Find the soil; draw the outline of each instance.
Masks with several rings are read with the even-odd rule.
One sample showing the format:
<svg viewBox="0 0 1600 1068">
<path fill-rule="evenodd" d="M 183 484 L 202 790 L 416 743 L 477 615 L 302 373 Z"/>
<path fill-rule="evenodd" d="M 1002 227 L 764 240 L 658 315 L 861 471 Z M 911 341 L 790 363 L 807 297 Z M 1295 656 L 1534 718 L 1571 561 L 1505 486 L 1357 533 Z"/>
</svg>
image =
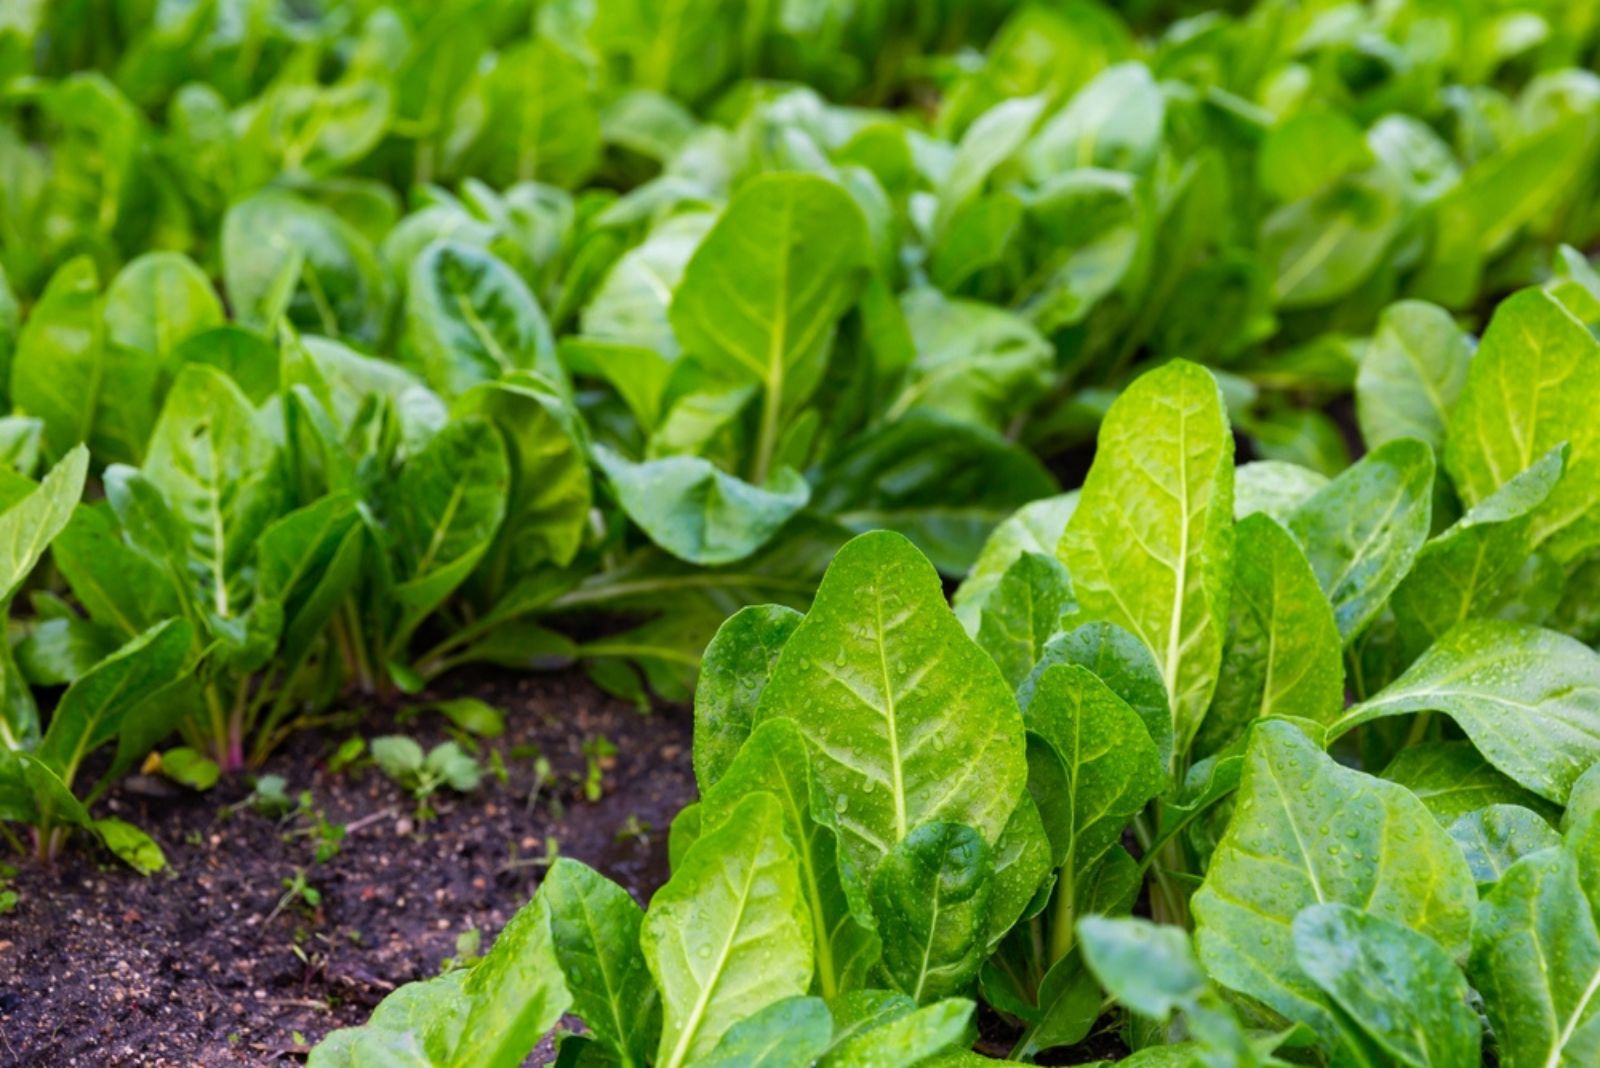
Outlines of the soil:
<svg viewBox="0 0 1600 1068">
<path fill-rule="evenodd" d="M 481 931 L 483 947 L 538 885 L 548 845 L 591 864 L 644 900 L 666 877 L 666 839 L 671 816 L 693 797 L 688 710 L 664 708 L 649 716 L 596 690 L 582 675 L 501 674 L 455 677 L 448 690 L 480 697 L 505 712 L 506 734 L 480 745 L 486 767 L 493 749 L 505 766 L 506 782 L 489 776 L 473 795 L 435 794 L 433 819 L 418 820 L 416 802 L 372 766 L 330 773 L 326 760 L 348 734 L 307 733 L 293 738 L 262 770 L 285 778 L 291 798 L 308 790 L 310 806 L 286 816 L 263 815 L 248 804 L 249 783 L 229 780 L 204 795 L 138 777 L 112 792 L 100 809 L 136 823 L 158 839 L 169 869 L 146 879 L 80 841 L 53 871 L 25 865 L 12 882 L 20 903 L 0 920 L 0 1065 L 44 1068 L 291 1064 L 329 1030 L 360 1023 L 394 985 L 435 975 L 457 951 L 457 937 Z M 396 727 L 392 713 L 374 712 L 359 730 L 365 736 L 403 732 L 428 747 L 451 736 L 443 716 L 427 712 Z M 603 761 L 602 798 L 592 803 L 583 798 L 584 742 L 600 735 L 617 745 L 617 754 Z M 315 864 L 318 817 L 347 829 L 337 855 Z M 534 745 L 547 757 L 557 779 L 528 804 L 536 780 Z M 295 872 L 302 870 L 321 903 L 282 899 Z"/>
</svg>

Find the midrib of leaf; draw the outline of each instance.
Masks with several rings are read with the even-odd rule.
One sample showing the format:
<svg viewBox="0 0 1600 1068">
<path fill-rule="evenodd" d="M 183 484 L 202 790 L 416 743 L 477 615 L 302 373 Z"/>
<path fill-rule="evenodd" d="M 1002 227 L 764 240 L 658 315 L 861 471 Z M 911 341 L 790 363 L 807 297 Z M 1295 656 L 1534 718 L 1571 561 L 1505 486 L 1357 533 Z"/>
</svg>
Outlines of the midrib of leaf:
<svg viewBox="0 0 1600 1068">
<path fill-rule="evenodd" d="M 427 549 L 419 560 L 415 573 L 419 576 L 427 573 L 432 566 L 434 558 L 441 547 L 465 492 L 465 486 L 458 481 L 452 488 L 451 493 L 437 523 L 435 524 L 433 534 Z"/>
<path fill-rule="evenodd" d="M 208 421 L 205 428 L 204 445 L 209 461 L 208 466 L 211 477 L 203 483 L 212 534 L 211 554 L 213 569 L 214 601 L 218 615 L 226 618 L 230 614 L 224 565 L 226 546 L 225 526 L 222 511 L 220 461 L 215 438 L 215 425 Z"/>
<path fill-rule="evenodd" d="M 624 1068 L 631 1068 L 634 1062 L 627 1038 L 629 1031 L 623 1021 L 617 988 L 613 984 L 604 949 L 598 937 L 595 944 L 603 949 L 594 954 L 601 983 L 605 991 L 607 1006 L 610 1011 L 618 1040 L 616 1052 L 621 1059 Z M 599 933 L 600 928 L 590 908 L 588 894 L 579 891 L 577 896 L 586 924 L 592 932 Z"/>
<path fill-rule="evenodd" d="M 777 443 L 779 421 L 781 417 L 786 370 L 785 357 L 789 309 L 788 295 L 793 217 L 793 196 L 784 197 L 780 218 L 781 252 L 777 260 L 777 277 L 774 292 L 775 302 L 769 338 L 759 442 L 753 470 L 753 480 L 758 486 L 765 484 Z"/>
<path fill-rule="evenodd" d="M 1329 256 L 1336 245 L 1353 228 L 1348 219 L 1348 213 L 1342 213 L 1339 222 L 1325 230 L 1322 236 L 1282 273 L 1277 292 L 1281 295 L 1292 291 Z"/>
<path fill-rule="evenodd" d="M 717 986 L 741 927 L 759 860 L 757 857 L 745 870 L 743 884 L 739 887 L 733 921 L 729 924 L 706 983 L 702 986 L 671 1055 L 661 1068 L 678 1068 L 683 1064 L 693 1040 L 702 1024 L 713 992 Z"/>
<path fill-rule="evenodd" d="M 1319 904 L 1328 900 L 1318 878 L 1313 860 L 1313 855 L 1306 843 L 1295 820 L 1289 799 L 1272 761 L 1264 758 L 1262 763 L 1279 799 L 1285 820 L 1292 832 L 1303 859 L 1304 866 Z"/>
<path fill-rule="evenodd" d="M 1588 1007 L 1600 987 L 1600 969 L 1596 969 L 1579 999 L 1562 1028 L 1554 1045 L 1545 1063 L 1545 1068 L 1560 1068 L 1566 1046 L 1570 1042 L 1583 1018 Z M 1548 976 L 1549 972 L 1542 942 L 1539 942 L 1539 958 L 1542 972 Z"/>
<path fill-rule="evenodd" d="M 505 351 L 463 293 L 455 293 L 454 299 L 462 316 L 470 330 L 501 368 L 505 369 L 511 366 L 510 360 Z"/>
<path fill-rule="evenodd" d="M 913 997 L 916 1002 L 921 1003 L 926 982 L 931 966 L 931 953 L 942 905 L 942 895 L 936 881 L 928 927 L 924 940 L 921 963 Z"/>
<path fill-rule="evenodd" d="M 1177 557 L 1174 563 L 1174 592 L 1166 655 L 1166 674 L 1170 711 L 1175 728 L 1180 715 L 1177 676 L 1181 660 L 1183 608 L 1187 572 L 1190 514 L 1190 494 L 1187 476 L 1187 408 L 1181 401 L 1178 406 L 1178 481 L 1177 494 L 1180 511 L 1179 542 Z"/>
<path fill-rule="evenodd" d="M 895 804 L 896 842 L 904 840 L 908 832 L 904 785 L 898 736 L 896 703 L 886 653 L 886 640 L 882 608 L 882 574 L 880 569 L 874 580 L 874 606 L 877 635 L 877 648 L 883 687 L 884 714 L 891 766 L 892 788 Z"/>
<path fill-rule="evenodd" d="M 103 716 L 104 710 L 111 707 L 120 694 L 125 691 L 134 675 L 131 671 L 124 674 L 104 700 L 96 703 L 95 710 L 88 715 L 85 729 L 78 732 L 70 760 L 64 766 L 60 777 L 64 785 L 70 787 L 78 766 L 84 755 L 94 728 Z"/>
</svg>

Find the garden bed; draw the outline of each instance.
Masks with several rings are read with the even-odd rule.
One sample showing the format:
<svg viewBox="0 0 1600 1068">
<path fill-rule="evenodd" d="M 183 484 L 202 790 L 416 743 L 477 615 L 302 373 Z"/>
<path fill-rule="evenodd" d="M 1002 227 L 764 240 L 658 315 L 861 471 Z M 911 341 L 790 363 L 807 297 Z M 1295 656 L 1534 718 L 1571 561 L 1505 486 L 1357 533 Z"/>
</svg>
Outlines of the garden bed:
<svg viewBox="0 0 1600 1068">
<path fill-rule="evenodd" d="M 602 694 L 578 674 L 454 676 L 447 693 L 477 695 L 506 713 L 506 734 L 482 745 L 505 761 L 506 782 L 489 775 L 472 796 L 436 795 L 437 818 L 419 824 L 412 799 L 372 767 L 330 774 L 325 765 L 338 737 L 298 735 L 263 770 L 286 778 L 291 796 L 309 790 L 311 806 L 279 819 L 253 810 L 245 781 L 228 781 L 203 796 L 137 778 L 114 793 L 106 808 L 147 828 L 167 854 L 169 870 L 142 879 L 100 850 L 71 850 L 54 870 L 24 867 L 14 881 L 19 904 L 0 925 L 0 1065 L 259 1065 L 286 1060 L 334 1028 L 359 1023 L 394 985 L 435 974 L 466 931 L 481 930 L 484 947 L 538 883 L 549 837 L 561 852 L 593 864 L 643 899 L 666 878 L 666 833 L 672 814 L 692 797 L 689 717 L 678 708 L 647 716 Z M 616 744 L 597 803 L 583 800 L 578 780 L 588 766 L 581 743 L 602 735 Z M 395 728 L 385 711 L 359 727 L 365 737 L 400 729 L 428 747 L 446 736 L 441 717 L 426 714 Z M 336 857 L 313 865 L 318 814 L 348 829 Z M 537 777 L 528 747 L 537 745 L 553 766 L 557 783 L 527 805 Z M 316 909 L 297 898 L 276 909 L 298 868 L 321 899 Z"/>
</svg>

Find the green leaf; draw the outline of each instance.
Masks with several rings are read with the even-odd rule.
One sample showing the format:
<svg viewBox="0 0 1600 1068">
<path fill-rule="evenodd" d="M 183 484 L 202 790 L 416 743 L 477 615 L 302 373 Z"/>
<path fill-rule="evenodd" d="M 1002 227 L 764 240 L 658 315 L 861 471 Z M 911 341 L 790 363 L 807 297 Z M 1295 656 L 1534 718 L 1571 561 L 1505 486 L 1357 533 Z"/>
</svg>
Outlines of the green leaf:
<svg viewBox="0 0 1600 1068">
<path fill-rule="evenodd" d="M 1444 453 L 1445 465 L 1467 505 L 1477 505 L 1563 442 L 1569 445 L 1565 475 L 1534 514 L 1530 536 L 1532 547 L 1543 547 L 1566 564 L 1600 543 L 1600 426 L 1590 417 L 1600 398 L 1600 342 L 1551 295 L 1536 289 L 1512 295 L 1498 306 L 1473 360 L 1463 392 L 1452 416 Z"/>
<path fill-rule="evenodd" d="M 1298 464 L 1282 461 L 1258 460 L 1240 465 L 1236 470 L 1235 491 L 1235 518 L 1240 521 L 1255 513 L 1264 513 L 1281 524 L 1286 524 L 1299 506 L 1328 483 L 1329 479 L 1323 474 Z"/>
<path fill-rule="evenodd" d="M 723 825 L 702 835 L 688 851 L 672 878 L 654 895 L 641 932 L 643 952 L 660 991 L 664 1010 L 663 1029 L 656 1064 L 662 1068 L 677 1068 L 714 1050 L 728 1029 L 774 1002 L 807 993 L 813 969 L 810 917 L 800 889 L 795 854 L 784 833 L 782 809 L 771 795 L 757 792 L 743 799 Z"/>
<path fill-rule="evenodd" d="M 1086 668 L 1139 714 L 1160 754 L 1162 767 L 1171 767 L 1173 748 L 1172 727 L 1165 688 L 1159 669 L 1148 649 L 1130 633 L 1114 624 L 1099 622 L 1082 624 L 1052 639 L 1046 646 L 1032 674 L 1018 689 L 1018 703 L 1025 711 L 1031 703 L 1040 678 L 1054 664 L 1077 664 Z"/>
<path fill-rule="evenodd" d="M 1569 846 L 1527 855 L 1509 868 L 1479 906 L 1467 974 L 1484 998 L 1486 1013 L 1496 1039 L 1498 1063 L 1508 1068 L 1574 1068 L 1600 1058 L 1600 1001 L 1595 995 L 1600 986 L 1600 933 L 1596 924 L 1596 903 L 1600 896 L 1600 874 L 1593 870 L 1590 854 L 1578 854 Z"/>
<path fill-rule="evenodd" d="M 499 738 L 505 731 L 505 718 L 501 710 L 478 698 L 465 696 L 440 700 L 419 707 L 423 710 L 438 712 L 459 728 L 473 735 L 484 738 Z"/>
<path fill-rule="evenodd" d="M 1012 689 L 1022 685 L 1044 654 L 1047 643 L 1058 633 L 1063 618 L 1075 605 L 1067 572 L 1052 556 L 1027 551 L 1010 566 L 983 606 L 977 641 L 994 660 Z"/>
<path fill-rule="evenodd" d="M 1465 516 L 1446 531 L 1423 546 L 1411 570 L 1392 593 L 1391 603 L 1401 635 L 1418 651 L 1467 618 L 1495 615 L 1521 577 L 1529 555 L 1528 538 L 1532 514 L 1546 501 L 1562 477 L 1566 449 L 1557 447 L 1467 512 Z"/>
<path fill-rule="evenodd" d="M 73 258 L 58 269 L 24 323 L 17 340 L 11 368 L 10 395 L 18 409 L 42 420 L 47 455 L 60 457 L 77 444 L 91 441 L 101 400 L 101 382 L 104 375 L 105 346 L 98 277 L 93 261 L 87 256 Z"/>
<path fill-rule="evenodd" d="M 494 380 L 515 369 L 535 369 L 559 381 L 561 373 L 550 328 L 535 297 L 515 271 L 489 252 L 455 241 L 436 241 L 425 248 L 410 265 L 406 295 L 405 342 L 431 386 L 447 397 L 457 396 L 478 383 Z"/>
<path fill-rule="evenodd" d="M 695 1062 L 696 1068 L 807 1068 L 829 1047 L 834 1023 L 826 1003 L 822 999 L 811 997 L 795 997 L 776 1002 L 732 1026 L 711 1053 Z"/>
<path fill-rule="evenodd" d="M 1449 832 L 1465 856 L 1481 891 L 1499 881 L 1509 867 L 1522 857 L 1560 844 L 1560 836 L 1539 813 L 1515 804 L 1494 804 L 1463 815 L 1450 825 Z"/>
<path fill-rule="evenodd" d="M 1376 449 L 1299 505 L 1287 524 L 1302 547 L 1333 609 L 1340 636 L 1347 645 L 1369 624 L 1410 569 L 1429 533 L 1434 474 L 1433 452 L 1421 441 L 1402 437 Z"/>
<path fill-rule="evenodd" d="M 942 1051 L 971 1043 L 970 1022 L 975 1006 L 970 1000 L 950 998 L 894 1017 L 875 1026 L 856 1031 L 846 1038 L 836 1040 L 836 1045 L 820 1060 L 818 1068 L 902 1068 L 906 1065 L 918 1064 Z"/>
<path fill-rule="evenodd" d="M 1542 810 L 1552 807 L 1498 771 L 1468 741 L 1424 742 L 1403 748 L 1382 773 L 1383 778 L 1404 786 L 1416 795 L 1440 824 L 1448 828 L 1461 817 L 1490 805 L 1511 804 Z"/>
<path fill-rule="evenodd" d="M 751 731 L 755 712 L 782 648 L 803 618 L 800 613 L 781 605 L 753 605 L 741 609 L 723 622 L 702 655 L 699 681 L 695 691 L 693 760 L 697 782 L 702 792 L 706 792 L 723 776 Z"/>
<path fill-rule="evenodd" d="M 750 735 L 716 784 L 705 791 L 699 807 L 700 835 L 731 818 L 743 798 L 762 790 L 777 799 L 784 815 L 784 831 L 795 851 L 800 884 L 812 922 L 817 991 L 828 998 L 861 986 L 880 955 L 880 941 L 869 927 L 873 918 L 855 874 L 842 867 L 833 812 L 817 806 L 818 793 L 805 743 L 793 721 L 779 718 L 761 723 Z"/>
<path fill-rule="evenodd" d="M 1221 658 L 1231 564 L 1233 445 L 1219 388 L 1208 371 L 1180 360 L 1142 376 L 1114 403 L 1101 428 L 1097 454 L 1059 548 L 1085 616 L 1117 624 L 1137 636 L 1154 654 L 1166 685 L 1178 750 L 1186 749 L 1209 704 Z"/>
<path fill-rule="evenodd" d="M 994 885 L 994 867 L 991 849 L 977 832 L 961 824 L 934 822 L 918 826 L 883 859 L 872 879 L 871 899 L 883 945 L 883 967 L 893 986 L 922 1004 L 968 990 L 987 954 L 989 911 Z"/>
<path fill-rule="evenodd" d="M 434 1058 L 448 1064 L 481 1065 L 487 1068 L 517 1068 L 573 1003 L 563 981 L 555 952 L 549 907 L 540 894 L 511 918 L 484 959 L 469 971 L 460 988 L 468 1004 L 462 1017 L 434 1023 L 428 1028 L 427 1047 Z M 438 1056 L 448 1047 L 448 1057 Z"/>
<path fill-rule="evenodd" d="M 564 857 L 554 862 L 539 890 L 549 909 L 552 945 L 572 998 L 572 1011 L 585 1021 L 591 1033 L 615 1054 L 622 1065 L 643 1068 L 655 1044 L 660 1025 L 658 998 L 640 950 L 639 934 L 644 914 L 626 891 L 584 865 Z"/>
<path fill-rule="evenodd" d="M 188 663 L 195 632 L 186 621 L 169 620 L 136 637 L 88 672 L 65 691 L 34 755 L 70 786 L 85 755 L 116 737 L 122 722 L 137 705 L 177 679 Z"/>
<path fill-rule="evenodd" d="M 636 464 L 600 444 L 592 451 L 597 463 L 606 474 L 624 511 L 656 544 L 682 560 L 710 567 L 744 559 L 766 544 L 810 500 L 810 485 L 791 467 L 778 468 L 765 486 L 755 486 L 723 471 L 704 458 L 680 455 Z"/>
<path fill-rule="evenodd" d="M 327 496 L 276 519 L 263 530 L 256 544 L 255 595 L 257 602 L 272 600 L 283 605 L 285 618 L 281 656 L 290 665 L 301 662 L 358 579 L 364 556 L 364 536 L 354 498 L 338 494 Z"/>
<path fill-rule="evenodd" d="M 745 184 L 695 251 L 674 294 L 670 312 L 671 326 L 685 350 L 714 372 L 734 382 L 759 384 L 763 392 L 763 415 L 751 478 L 756 484 L 766 482 L 775 453 L 781 420 L 804 402 L 819 381 L 837 319 L 856 301 L 871 251 L 864 219 L 853 198 L 840 186 L 811 174 L 765 174 Z"/>
<path fill-rule="evenodd" d="M 1254 728 L 1233 816 L 1214 854 L 1203 885 L 1192 900 L 1200 959 L 1214 980 L 1262 1002 L 1290 1020 L 1310 1025 L 1335 1057 L 1354 1056 L 1333 1002 L 1297 965 L 1291 928 L 1296 916 L 1307 906 L 1331 902 L 1351 905 L 1412 927 L 1454 954 L 1466 947 L 1476 897 L 1471 874 L 1458 849 L 1413 794 L 1403 788 L 1338 765 L 1289 723 L 1267 720 Z"/>
<path fill-rule="evenodd" d="M 1286 715 L 1325 724 L 1338 716 L 1344 705 L 1342 644 L 1332 610 L 1303 552 L 1286 530 L 1265 514 L 1255 514 L 1238 523 L 1235 535 L 1235 567 L 1228 631 L 1217 688 L 1211 708 L 1196 740 L 1200 752 L 1220 751 L 1257 719 Z"/>
<path fill-rule="evenodd" d="M 1444 309 L 1421 301 L 1402 301 L 1385 308 L 1370 344 L 1363 355 L 1355 387 L 1356 411 L 1363 439 L 1371 449 L 1401 437 L 1417 438 L 1439 451 L 1444 445 L 1450 414 L 1466 382 L 1472 350 L 1467 338 Z"/>
<path fill-rule="evenodd" d="M 176 747 L 160 754 L 160 771 L 166 777 L 197 791 L 206 791 L 215 786 L 220 779 L 220 770 L 216 762 L 188 747 Z"/>
<path fill-rule="evenodd" d="M 224 323 L 223 308 L 209 280 L 195 263 L 179 252 L 149 252 L 128 262 L 113 280 L 106 293 L 104 310 L 106 337 L 111 343 L 149 355 L 151 359 L 166 363 L 180 343 L 197 334 Z"/>
<path fill-rule="evenodd" d="M 1013 563 L 1025 553 L 1054 554 L 1066 525 L 1077 503 L 1078 493 L 1074 491 L 1026 504 L 994 528 L 952 598 L 953 609 L 969 632 L 975 635 L 980 624 L 982 608 Z"/>
<path fill-rule="evenodd" d="M 373 739 L 369 745 L 373 759 L 387 776 L 403 785 L 414 780 L 423 768 L 425 757 L 422 747 L 412 738 L 401 735 L 388 735 Z"/>
<path fill-rule="evenodd" d="M 146 833 L 130 823 L 115 818 L 93 820 L 93 828 L 107 848 L 141 875 L 148 876 L 165 869 L 167 865 L 166 858 L 159 845 Z"/>
<path fill-rule="evenodd" d="M 1576 640 L 1543 628 L 1490 620 L 1472 620 L 1455 627 L 1429 649 L 1401 677 L 1367 701 L 1352 707 L 1330 727 L 1335 735 L 1380 717 L 1435 710 L 1451 716 L 1489 761 L 1518 784 L 1561 805 L 1576 778 L 1600 756 L 1600 655 Z"/>
<path fill-rule="evenodd" d="M 1350 294 L 1374 272 L 1402 225 L 1401 196 L 1397 181 L 1380 167 L 1348 177 L 1310 197 L 1283 205 L 1263 220 L 1259 235 L 1261 253 L 1274 272 L 1273 294 L 1278 305 L 1285 308 L 1300 308 L 1327 303 Z"/>
<path fill-rule="evenodd" d="M 1300 912 L 1293 924 L 1295 958 L 1301 970 L 1343 1011 L 1347 1025 L 1372 1041 L 1394 1063 L 1415 1068 L 1477 1068 L 1481 1063 L 1481 1029 L 1468 984 L 1453 959 L 1434 940 L 1410 928 L 1343 903 L 1316 904 Z"/>
<path fill-rule="evenodd" d="M 907 540 L 888 531 L 858 536 L 838 552 L 823 579 L 811 610 L 784 646 L 756 711 L 756 722 L 780 716 L 793 719 L 815 754 L 815 773 L 841 833 L 843 849 L 866 880 L 884 857 L 918 825 L 935 820 L 965 823 L 993 844 L 1024 790 L 1025 771 L 1021 719 L 1010 691 L 993 662 L 970 640 L 947 607 L 938 574 Z"/>
</svg>

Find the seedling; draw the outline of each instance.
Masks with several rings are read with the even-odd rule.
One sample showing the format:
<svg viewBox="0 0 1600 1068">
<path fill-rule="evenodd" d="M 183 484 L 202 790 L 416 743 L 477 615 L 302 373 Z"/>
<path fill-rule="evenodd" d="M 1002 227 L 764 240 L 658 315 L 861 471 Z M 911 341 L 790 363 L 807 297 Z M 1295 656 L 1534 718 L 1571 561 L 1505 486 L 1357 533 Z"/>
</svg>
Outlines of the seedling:
<svg viewBox="0 0 1600 1068">
<path fill-rule="evenodd" d="M 470 793 L 478 788 L 482 775 L 480 766 L 453 741 L 442 742 L 425 753 L 416 741 L 406 736 L 392 735 L 374 739 L 370 746 L 373 759 L 385 775 L 412 795 L 417 802 L 417 819 L 422 820 L 432 819 L 435 814 L 429 801 L 438 789 L 448 787 L 460 793 Z"/>
</svg>

